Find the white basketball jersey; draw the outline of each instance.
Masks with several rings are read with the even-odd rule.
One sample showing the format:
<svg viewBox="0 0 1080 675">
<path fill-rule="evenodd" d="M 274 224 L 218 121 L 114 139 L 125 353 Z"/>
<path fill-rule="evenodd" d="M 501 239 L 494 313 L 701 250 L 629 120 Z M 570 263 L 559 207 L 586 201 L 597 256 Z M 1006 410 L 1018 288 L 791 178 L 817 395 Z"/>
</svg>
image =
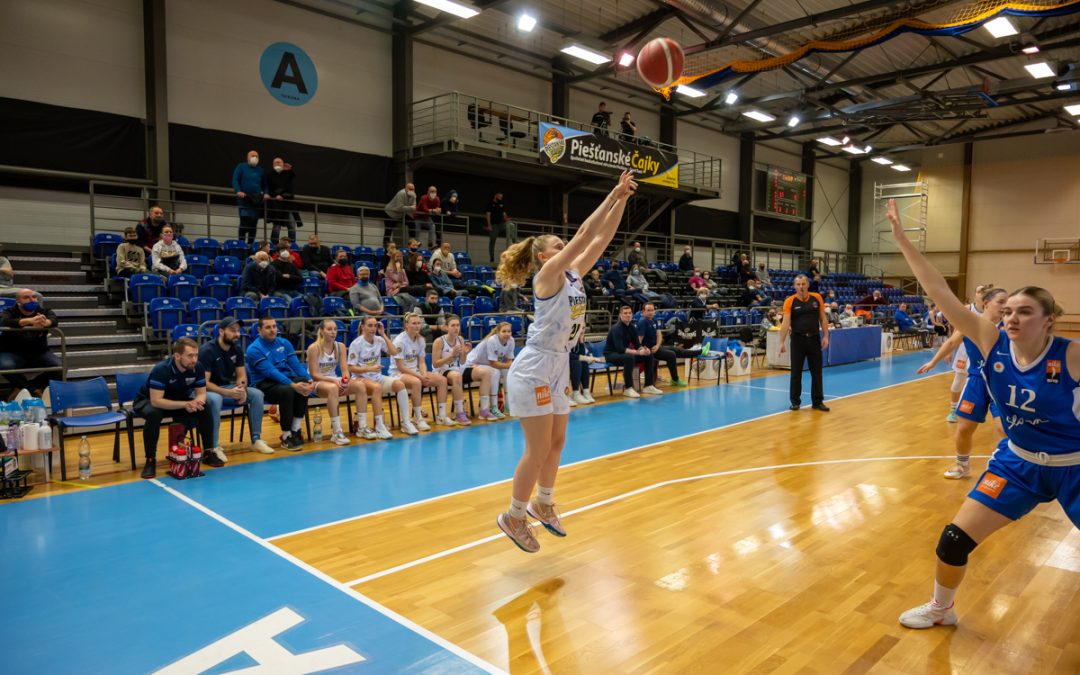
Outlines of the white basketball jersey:
<svg viewBox="0 0 1080 675">
<path fill-rule="evenodd" d="M 335 342 L 331 352 L 330 353 L 324 352 L 321 346 L 317 346 L 317 368 L 320 375 L 328 377 L 337 375 L 338 360 L 337 343 Z"/>
<path fill-rule="evenodd" d="M 396 363 L 399 359 L 403 361 L 406 367 L 416 372 L 420 370 L 419 362 L 424 358 L 426 343 L 424 338 L 418 334 L 415 340 L 410 338 L 407 333 L 403 332 L 395 337 L 393 341 L 399 351 L 398 355 L 391 360 L 389 374 L 394 377 L 400 373 Z"/>
<path fill-rule="evenodd" d="M 504 361 L 513 359 L 515 344 L 513 338 L 509 339 L 505 345 L 500 340 L 498 335 L 492 335 L 485 338 L 470 351 L 466 359 L 466 367 L 471 367 L 477 365 L 487 366 L 492 361 Z"/>
<path fill-rule="evenodd" d="M 380 364 L 381 357 L 388 353 L 385 341 L 381 336 L 376 335 L 370 343 L 361 335 L 350 344 L 348 352 L 348 364 L 363 367 L 371 367 Z M 381 381 L 383 377 L 382 371 L 363 372 L 362 377 L 376 381 Z"/>
<path fill-rule="evenodd" d="M 558 292 L 549 298 L 534 297 L 535 319 L 528 329 L 526 345 L 543 351 L 568 353 L 577 342 L 584 328 L 587 299 L 579 276 L 568 269 L 565 274 L 566 282 Z"/>
<path fill-rule="evenodd" d="M 454 356 L 453 360 L 443 366 L 437 367 L 435 372 L 444 373 L 450 370 L 460 372 L 465 368 L 459 356 Z M 447 336 L 444 335 L 438 339 L 442 342 L 442 356 L 445 357 L 452 352 L 454 346 L 464 344 L 464 339 L 459 335 L 455 344 L 451 344 Z"/>
</svg>

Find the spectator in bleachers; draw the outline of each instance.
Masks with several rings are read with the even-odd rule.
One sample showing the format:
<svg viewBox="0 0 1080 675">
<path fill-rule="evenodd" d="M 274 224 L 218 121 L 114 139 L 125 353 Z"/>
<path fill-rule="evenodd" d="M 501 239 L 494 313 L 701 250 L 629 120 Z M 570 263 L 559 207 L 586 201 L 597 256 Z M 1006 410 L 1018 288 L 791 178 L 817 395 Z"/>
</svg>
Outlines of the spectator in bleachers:
<svg viewBox="0 0 1080 675">
<path fill-rule="evenodd" d="M 571 389 L 570 406 L 591 404 L 596 402 L 591 393 L 591 379 L 589 364 L 603 361 L 602 357 L 595 357 L 589 351 L 584 342 L 584 330 L 579 335 L 579 341 L 571 350 L 569 355 L 570 383 Z"/>
<path fill-rule="evenodd" d="M 607 137 L 609 128 L 611 123 L 611 112 L 606 110 L 606 103 L 602 101 L 598 105 L 598 110 L 593 115 L 591 121 L 594 132 L 597 136 L 602 136 Z"/>
<path fill-rule="evenodd" d="M 248 256 L 246 264 L 249 265 L 256 262 L 256 257 L 259 252 L 265 252 L 269 258 L 276 253 L 271 244 L 268 240 L 261 240 L 250 256 Z"/>
<path fill-rule="evenodd" d="M 287 237 L 280 237 L 274 246 L 274 250 L 271 256 L 271 261 L 277 260 L 280 255 L 283 251 L 292 251 L 292 240 Z M 303 270 L 303 264 L 298 255 L 290 256 L 293 263 L 299 270 Z"/>
<path fill-rule="evenodd" d="M 425 389 L 434 388 L 436 393 L 437 413 L 434 421 L 441 426 L 457 426 L 455 422 L 447 416 L 447 401 L 448 381 L 444 375 L 428 370 L 425 360 L 426 342 L 420 332 L 423 321 L 419 314 L 410 313 L 405 316 L 405 330 L 394 338 L 393 342 L 399 353 L 392 359 L 389 371 L 390 375 L 399 377 L 409 391 L 412 403 L 413 425 L 418 431 L 428 431 L 431 427 L 423 418 L 423 394 Z M 408 433 L 403 424 L 403 431 Z"/>
<path fill-rule="evenodd" d="M 584 279 L 584 288 L 588 297 L 601 297 L 610 293 L 607 288 L 601 277 L 599 268 L 593 268 Z"/>
<path fill-rule="evenodd" d="M 349 288 L 348 295 L 353 309 L 368 315 L 380 315 L 384 312 L 384 308 L 378 287 L 370 281 L 370 269 L 366 266 L 361 266 L 356 272 L 356 283 Z"/>
<path fill-rule="evenodd" d="M 703 283 L 703 287 L 707 289 L 711 295 L 717 291 L 718 285 L 712 277 L 712 272 L 708 270 L 702 270 L 701 276 Z"/>
<path fill-rule="evenodd" d="M 261 439 L 262 422 L 264 411 L 264 396 L 262 391 L 248 384 L 243 352 L 239 345 L 241 326 L 236 318 L 228 316 L 218 322 L 218 338 L 204 343 L 199 349 L 198 357 L 201 371 L 205 373 L 206 387 L 206 401 L 212 417 L 212 435 L 203 441 L 208 442 L 209 448 L 222 462 L 227 462 L 227 457 L 219 442 L 221 414 L 225 398 L 230 398 L 239 406 L 248 404 L 248 417 L 252 440 L 252 450 L 265 454 L 271 454 L 275 451 Z"/>
<path fill-rule="evenodd" d="M 417 197 L 414 184 L 409 182 L 400 190 L 383 209 L 389 218 L 385 222 L 383 240 L 384 249 L 392 241 L 395 230 L 400 225 L 407 231 L 406 223 L 411 221 L 415 214 L 417 203 Z"/>
<path fill-rule="evenodd" d="M 236 194 L 240 222 L 238 230 L 238 238 L 250 246 L 255 241 L 258 219 L 262 217 L 265 200 L 270 198 L 265 171 L 259 165 L 259 155 L 257 151 L 252 150 L 247 153 L 247 160 L 238 164 L 234 169 L 231 186 Z"/>
<path fill-rule="evenodd" d="M 240 282 L 240 293 L 258 304 L 261 299 L 269 297 L 288 297 L 278 293 L 277 271 L 272 267 L 269 255 L 264 251 L 258 251 L 255 255 L 254 264 L 249 264 L 243 269 Z"/>
<path fill-rule="evenodd" d="M 640 242 L 634 241 L 631 249 L 627 254 L 626 261 L 631 268 L 636 265 L 642 268 L 645 268 L 647 264 L 647 260 L 642 248 Z"/>
<path fill-rule="evenodd" d="M 439 302 L 439 293 L 434 289 L 429 289 L 425 295 L 425 300 L 417 307 L 417 311 L 422 315 L 425 324 L 421 326 L 421 332 L 424 337 L 433 341 L 447 331 L 446 324 L 448 318 Z"/>
<path fill-rule="evenodd" d="M 410 254 L 406 269 L 410 282 L 410 290 L 419 294 L 426 293 L 426 289 L 433 287 L 429 274 L 428 268 L 421 253 L 417 250 Z"/>
<path fill-rule="evenodd" d="M 855 305 L 860 309 L 873 310 L 877 307 L 887 305 L 888 301 L 884 298 L 880 290 L 875 290 L 870 294 L 860 299 Z"/>
<path fill-rule="evenodd" d="M 654 356 L 652 351 L 643 345 L 635 327 L 632 322 L 633 311 L 630 306 L 624 305 L 620 308 L 619 319 L 610 329 L 605 343 L 604 358 L 609 363 L 623 368 L 624 389 L 623 395 L 630 398 L 640 398 L 641 393 L 654 395 L 663 393 L 654 386 L 655 376 Z M 644 365 L 645 385 L 640 393 L 634 389 L 634 371 L 638 364 Z"/>
<path fill-rule="evenodd" d="M 504 382 L 507 372 L 512 364 L 514 356 L 515 344 L 512 334 L 512 325 L 506 321 L 497 323 L 486 336 L 468 352 L 465 364 L 467 368 L 483 367 L 489 370 L 490 390 L 480 389 L 480 410 L 477 417 L 487 420 L 505 418 L 508 413 L 497 406 L 497 400 L 500 383 Z"/>
<path fill-rule="evenodd" d="M 340 249 L 336 255 L 335 264 L 327 270 L 326 277 L 328 294 L 340 297 L 348 297 L 350 288 L 356 284 L 356 276 L 346 251 Z"/>
<path fill-rule="evenodd" d="M 448 193 L 446 201 L 443 204 L 443 212 L 445 216 L 452 217 L 456 217 L 460 211 L 460 197 L 458 191 L 451 189 Z"/>
<path fill-rule="evenodd" d="M 506 219 L 506 211 L 502 191 L 497 191 L 493 196 L 485 212 L 485 229 L 488 233 L 489 237 L 488 245 L 490 261 L 494 264 L 497 259 L 495 253 L 495 249 L 498 237 L 506 235 L 505 225 Z"/>
<path fill-rule="evenodd" d="M 323 279 L 327 279 L 327 273 L 333 262 L 330 249 L 321 245 L 317 234 L 312 233 L 308 238 L 308 242 L 302 249 L 300 253 L 302 273 L 306 276 L 317 276 Z"/>
<path fill-rule="evenodd" d="M 515 312 L 519 311 L 518 303 L 520 298 L 520 288 L 513 284 L 509 280 L 505 280 L 501 288 L 501 292 L 499 296 L 499 303 L 498 310 L 501 312 Z"/>
<path fill-rule="evenodd" d="M 276 256 L 271 265 L 275 274 L 277 294 L 290 300 L 302 295 L 302 275 L 294 261 L 299 256 L 285 244 L 285 248 L 279 249 Z"/>
<path fill-rule="evenodd" d="M 136 225 L 137 236 L 139 245 L 142 246 L 147 255 L 151 254 L 153 246 L 160 240 L 162 231 L 165 226 L 169 224 L 166 219 L 163 209 L 157 205 L 152 205 L 148 210 L 146 217 L 139 221 Z"/>
<path fill-rule="evenodd" d="M 385 295 L 392 298 L 402 307 L 404 313 L 410 312 L 418 303 L 416 297 L 411 294 L 412 288 L 409 284 L 409 278 L 405 270 L 400 253 L 395 253 L 391 263 L 384 273 Z"/>
<path fill-rule="evenodd" d="M 823 297 L 826 302 L 837 302 L 837 296 L 835 290 L 829 289 L 824 295 Z"/>
<path fill-rule="evenodd" d="M 764 284 L 770 284 L 771 282 L 770 276 L 764 262 L 759 262 L 757 267 L 757 271 L 756 273 L 758 280 Z"/>
<path fill-rule="evenodd" d="M 825 307 L 826 317 L 831 325 L 835 328 L 842 327 L 841 312 L 838 303 L 834 302 L 826 302 Z"/>
<path fill-rule="evenodd" d="M 251 371 L 252 384 L 263 392 L 265 401 L 278 406 L 282 448 L 292 451 L 302 450 L 304 444 L 300 431 L 307 409 L 309 396 L 314 389 L 314 383 L 309 373 L 296 357 L 293 346 L 288 340 L 278 337 L 277 323 L 274 317 L 264 317 L 259 320 L 258 327 L 259 337 L 250 344 L 246 352 L 246 361 Z"/>
<path fill-rule="evenodd" d="M 739 298 L 739 306 L 751 308 L 770 305 L 771 301 L 760 289 L 760 283 L 755 279 L 751 279 L 746 282 L 746 286 Z"/>
<path fill-rule="evenodd" d="M 630 111 L 625 112 L 620 124 L 621 128 L 622 139 L 630 142 L 634 142 L 637 131 L 637 125 L 632 119 Z"/>
<path fill-rule="evenodd" d="M 6 257 L 0 255 L 0 296 L 13 296 L 17 294 L 18 290 L 14 285 L 14 271 L 10 262 Z"/>
<path fill-rule="evenodd" d="M 678 359 L 702 356 L 702 350 L 683 349 L 673 345 L 669 347 L 664 345 L 664 334 L 655 327 L 655 305 L 647 302 L 643 307 L 641 313 L 642 317 L 638 322 L 636 329 L 642 345 L 650 350 L 656 362 L 662 362 L 667 365 L 671 383 L 676 386 L 687 386 L 687 382 L 679 376 L 678 367 Z M 653 367 L 658 367 L 660 363 L 655 363 Z"/>
<path fill-rule="evenodd" d="M 411 238 L 408 242 L 407 247 L 407 251 L 403 252 L 404 256 L 407 258 L 420 253 L 420 241 L 415 238 Z"/>
<path fill-rule="evenodd" d="M 197 343 L 189 338 L 179 338 L 173 345 L 170 357 L 155 365 L 133 401 L 133 412 L 144 420 L 143 431 L 144 450 L 146 462 L 141 473 L 142 478 L 153 478 L 156 473 L 156 453 L 161 424 L 166 417 L 188 429 L 197 427 L 202 438 L 208 440 L 214 438 L 213 419 L 206 400 L 206 388 L 205 373 L 199 366 L 199 349 Z M 225 463 L 213 452 L 205 452 L 202 461 L 210 466 L 220 467 Z"/>
<path fill-rule="evenodd" d="M 490 370 L 482 366 L 466 367 L 467 356 L 471 347 L 460 335 L 461 321 L 457 315 L 448 315 L 445 320 L 446 332 L 443 336 L 434 338 L 432 342 L 432 364 L 434 371 L 445 376 L 451 388 L 454 406 L 453 420 L 456 424 L 464 426 L 472 424 L 464 408 L 464 387 L 470 385 L 474 378 L 478 383 L 481 391 L 489 391 L 490 386 L 489 382 Z"/>
<path fill-rule="evenodd" d="M 125 229 L 125 241 L 118 246 L 116 253 L 116 264 L 115 275 L 130 278 L 134 273 L 147 273 L 146 260 L 146 251 L 139 245 L 137 232 L 135 228 L 129 227 Z"/>
<path fill-rule="evenodd" d="M 459 294 L 455 289 L 453 282 L 443 269 L 441 260 L 434 260 L 431 264 L 430 281 L 433 287 L 438 290 L 440 294 L 446 297 L 453 298 Z"/>
<path fill-rule="evenodd" d="M 608 294 L 617 297 L 622 297 L 627 296 L 628 292 L 625 280 L 622 274 L 617 267 L 613 265 L 610 269 L 605 272 L 603 276 L 603 281 L 608 290 Z"/>
<path fill-rule="evenodd" d="M 464 285 L 464 280 L 462 274 L 458 268 L 456 260 L 453 253 L 449 242 L 444 240 L 441 244 L 439 249 L 433 252 L 428 263 L 433 266 L 438 261 L 441 265 L 442 271 L 447 275 L 455 288 L 460 287 Z"/>
<path fill-rule="evenodd" d="M 688 272 L 695 271 L 694 261 L 691 246 L 685 246 L 684 251 L 678 262 L 679 271 Z"/>
<path fill-rule="evenodd" d="M 914 331 L 916 327 L 915 322 L 907 312 L 908 306 L 906 303 L 900 303 L 893 315 L 893 319 L 900 331 L 905 333 Z"/>
<path fill-rule="evenodd" d="M 841 321 L 847 320 L 854 321 L 856 316 L 854 307 L 850 304 L 845 304 L 843 310 L 840 315 Z"/>
<path fill-rule="evenodd" d="M 688 281 L 689 286 L 696 291 L 698 289 L 706 286 L 700 269 L 698 268 L 693 268 L 692 273 Z"/>
<path fill-rule="evenodd" d="M 422 230 L 427 232 L 427 245 L 429 249 L 435 247 L 435 227 L 432 215 L 442 215 L 441 203 L 436 186 L 432 185 L 428 189 L 427 193 L 419 199 L 415 212 L 415 236 L 419 237 Z"/>
<path fill-rule="evenodd" d="M 364 411 L 367 407 L 367 388 L 360 378 L 351 379 L 347 362 L 345 345 L 337 340 L 338 330 L 336 321 L 332 319 L 325 319 L 319 323 L 316 340 L 306 349 L 306 365 L 314 384 L 313 396 L 324 398 L 331 423 L 331 442 L 337 445 L 348 445 L 350 441 L 341 424 L 340 413 L 340 400 L 354 394 L 357 398 L 357 411 Z"/>
<path fill-rule="evenodd" d="M 383 253 L 379 261 L 379 272 L 382 273 L 388 268 L 394 254 L 398 252 L 398 248 L 395 242 L 391 241 L 386 244 Z"/>
<path fill-rule="evenodd" d="M 930 302 L 927 309 L 927 324 L 936 335 L 940 336 L 944 336 L 948 335 L 948 324 L 943 314 L 934 302 Z"/>
<path fill-rule="evenodd" d="M 165 226 L 161 232 L 161 239 L 153 245 L 151 258 L 152 262 L 151 270 L 167 277 L 171 275 L 182 274 L 187 270 L 187 262 L 182 248 L 179 243 L 174 240 L 173 229 L 169 226 Z"/>
<path fill-rule="evenodd" d="M 366 410 L 358 408 L 358 424 L 361 430 L 360 434 L 364 439 L 376 438 L 385 440 L 393 437 L 382 419 L 382 401 L 383 397 L 393 394 L 398 404 L 400 417 L 403 423 L 409 421 L 409 397 L 404 385 L 398 378 L 384 375 L 382 371 L 381 359 L 385 356 L 394 357 L 398 354 L 398 350 L 388 338 L 383 325 L 376 317 L 368 315 L 361 319 L 360 333 L 348 347 L 348 364 L 350 373 L 361 380 L 367 390 L 367 396 L 370 401 L 374 418 L 374 428 L 366 427 Z"/>
<path fill-rule="evenodd" d="M 751 279 L 756 279 L 756 274 L 753 269 L 752 265 L 747 254 L 745 253 L 741 255 L 739 263 L 737 267 L 737 280 L 740 285 L 745 286 L 746 282 Z"/>
<path fill-rule="evenodd" d="M 707 288 L 701 288 L 696 291 L 695 297 L 691 302 L 691 308 L 698 309 L 719 309 L 718 303 L 714 301 L 710 303 L 710 295 Z"/>
<path fill-rule="evenodd" d="M 674 303 L 671 297 L 650 290 L 649 285 L 641 269 L 638 265 L 634 264 L 631 268 L 630 273 L 627 278 L 627 287 L 631 295 L 637 300 L 642 303 L 650 301 L 658 302 L 666 307 L 673 307 Z"/>
<path fill-rule="evenodd" d="M 269 198 L 274 201 L 269 205 L 268 215 L 272 226 L 271 240 L 278 240 L 282 224 L 286 225 L 289 239 L 295 241 L 297 227 L 304 227 L 295 203 L 291 200 L 295 198 L 294 186 L 295 174 L 291 164 L 287 163 L 280 157 L 275 157 L 272 161 L 273 171 L 266 178 Z"/>
<path fill-rule="evenodd" d="M 0 333 L 0 370 L 9 370 L 31 368 L 58 368 L 61 364 L 59 358 L 50 351 L 48 343 L 49 333 L 47 329 L 58 326 L 58 318 L 54 312 L 44 306 L 36 292 L 28 288 L 22 288 L 17 291 L 15 298 L 16 304 L 0 312 L 0 327 L 7 329 L 23 329 L 17 331 L 5 330 Z M 26 373 L 12 373 L 3 375 L 16 390 L 26 388 L 37 396 L 47 386 L 50 379 L 60 379 L 58 371 L 42 372 L 31 379 Z"/>
</svg>

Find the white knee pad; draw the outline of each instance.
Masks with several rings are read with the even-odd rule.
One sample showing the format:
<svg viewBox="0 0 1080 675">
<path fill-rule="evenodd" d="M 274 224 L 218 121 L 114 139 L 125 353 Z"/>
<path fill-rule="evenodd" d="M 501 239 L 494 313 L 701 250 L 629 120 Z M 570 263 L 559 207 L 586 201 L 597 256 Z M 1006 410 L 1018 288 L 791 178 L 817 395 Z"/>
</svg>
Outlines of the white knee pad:
<svg viewBox="0 0 1080 675">
<path fill-rule="evenodd" d="M 961 393 L 968 379 L 968 373 L 960 371 L 955 371 L 953 380 L 950 389 L 952 393 Z"/>
</svg>

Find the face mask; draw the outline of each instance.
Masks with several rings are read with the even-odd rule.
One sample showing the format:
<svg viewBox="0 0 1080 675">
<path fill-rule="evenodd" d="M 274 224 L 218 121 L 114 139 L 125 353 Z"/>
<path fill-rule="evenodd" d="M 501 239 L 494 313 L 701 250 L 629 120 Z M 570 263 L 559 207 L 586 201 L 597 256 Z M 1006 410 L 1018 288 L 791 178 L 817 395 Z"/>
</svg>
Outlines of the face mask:
<svg viewBox="0 0 1080 675">
<path fill-rule="evenodd" d="M 272 168 L 275 172 L 280 173 L 284 170 L 284 167 L 280 165 L 276 165 Z"/>
<path fill-rule="evenodd" d="M 438 274 L 441 270 L 441 266 L 437 265 L 433 267 L 433 271 Z"/>
<path fill-rule="evenodd" d="M 406 195 L 411 198 L 415 198 L 416 197 L 416 193 L 413 191 L 408 191 L 407 190 Z"/>
<path fill-rule="evenodd" d="M 138 240 L 136 239 L 138 238 L 130 238 L 125 240 L 129 244 L 136 244 Z"/>
<path fill-rule="evenodd" d="M 429 192 L 428 194 L 429 198 L 434 198 L 437 196 L 437 192 Z"/>
<path fill-rule="evenodd" d="M 337 261 L 337 265 L 338 264 L 342 266 L 347 266 L 348 264 L 348 260 L 346 259 L 342 259 Z"/>
<path fill-rule="evenodd" d="M 283 253 L 279 255 L 279 260 L 280 260 L 287 263 L 291 261 L 291 259 L 290 255 L 286 253 Z"/>
<path fill-rule="evenodd" d="M 258 267 L 261 269 L 265 269 L 269 266 L 269 262 L 267 261 L 262 261 L 258 262 Z"/>
<path fill-rule="evenodd" d="M 368 282 L 368 278 L 358 278 L 357 280 L 360 285 L 366 285 Z"/>
<path fill-rule="evenodd" d="M 418 261 L 416 264 L 416 269 L 420 270 L 423 266 L 423 262 L 422 261 Z"/>
<path fill-rule="evenodd" d="M 36 312 L 39 308 L 39 303 L 35 301 L 31 301 L 23 304 L 22 307 L 23 310 L 31 313 Z"/>
<path fill-rule="evenodd" d="M 164 216 L 156 216 L 152 218 L 153 222 L 159 224 L 165 222 L 165 220 Z"/>
<path fill-rule="evenodd" d="M 253 167 L 257 166 L 260 160 L 256 157 L 250 157 L 248 160 L 249 165 Z"/>
<path fill-rule="evenodd" d="M 162 241 L 166 243 L 171 243 L 173 240 L 173 235 L 169 234 L 166 234 L 162 235 Z"/>
</svg>

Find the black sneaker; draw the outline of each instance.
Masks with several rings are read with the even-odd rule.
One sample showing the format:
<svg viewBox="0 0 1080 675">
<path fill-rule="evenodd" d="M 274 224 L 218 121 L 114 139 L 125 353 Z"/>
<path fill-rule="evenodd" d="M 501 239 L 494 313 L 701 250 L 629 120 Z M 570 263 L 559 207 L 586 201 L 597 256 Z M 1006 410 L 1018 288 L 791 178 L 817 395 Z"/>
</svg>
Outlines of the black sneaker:
<svg viewBox="0 0 1080 675">
<path fill-rule="evenodd" d="M 304 443 L 302 439 L 298 433 L 293 433 L 282 443 L 282 447 L 291 451 L 299 451 L 303 449 Z"/>
<path fill-rule="evenodd" d="M 827 412 L 831 409 L 823 403 L 812 404 L 812 409 L 825 412 Z"/>
<path fill-rule="evenodd" d="M 203 464 L 217 468 L 222 467 L 226 464 L 212 452 L 205 452 L 202 461 Z"/>
<path fill-rule="evenodd" d="M 156 477 L 156 459 L 152 458 L 147 459 L 140 476 L 144 479 L 150 479 Z"/>
<path fill-rule="evenodd" d="M 801 406 L 799 403 L 792 403 L 789 408 L 790 410 L 795 411 L 799 410 Z"/>
</svg>

